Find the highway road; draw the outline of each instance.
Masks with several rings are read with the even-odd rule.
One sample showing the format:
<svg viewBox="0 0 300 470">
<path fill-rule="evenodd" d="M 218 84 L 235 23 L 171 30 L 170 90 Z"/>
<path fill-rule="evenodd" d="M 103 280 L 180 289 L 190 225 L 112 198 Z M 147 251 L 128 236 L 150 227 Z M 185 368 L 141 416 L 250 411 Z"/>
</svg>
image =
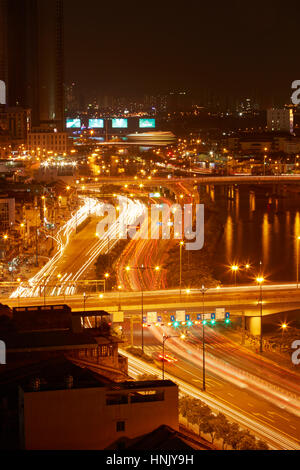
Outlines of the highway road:
<svg viewBox="0 0 300 470">
<path fill-rule="evenodd" d="M 221 335 L 211 328 L 207 327 L 206 360 L 206 396 L 252 419 L 298 443 L 299 448 L 300 424 L 300 401 L 295 398 L 299 390 L 299 375 L 280 367 L 263 357 L 259 357 Z M 202 391 L 202 352 L 199 341 L 189 341 L 176 338 L 171 338 L 165 342 L 165 351 L 171 356 L 177 359 L 177 362 L 165 363 L 165 371 L 172 375 L 173 379 L 182 381 Z M 144 331 L 145 352 L 150 355 L 162 352 L 162 329 L 154 326 Z M 138 346 L 140 338 L 140 328 L 136 323 L 134 339 Z M 193 339 L 201 334 L 201 328 L 197 327 L 193 329 Z M 164 329 L 164 333 L 174 335 L 174 330 Z M 269 382 L 271 373 L 273 377 L 273 384 L 271 389 Z M 156 376 L 161 377 L 161 371 L 156 371 Z M 216 345 L 216 337 L 218 337 L 218 352 Z M 283 382 L 283 390 L 279 388 Z M 240 367 L 244 368 L 242 375 Z M 161 367 L 156 362 L 156 367 Z"/>
<path fill-rule="evenodd" d="M 139 201 L 131 200 L 122 196 L 118 196 L 118 202 L 120 209 L 120 214 L 119 218 L 110 224 L 104 237 L 96 237 L 97 225 L 100 219 L 104 214 L 104 203 L 95 198 L 87 197 L 83 197 L 83 204 L 80 208 L 66 223 L 59 231 L 54 238 L 57 244 L 57 250 L 55 254 L 42 269 L 25 284 L 21 284 L 11 295 L 12 298 L 33 298 L 37 296 L 58 296 L 62 294 L 67 295 L 75 294 L 76 290 L 76 281 L 85 277 L 88 270 L 94 264 L 101 253 L 106 253 L 113 248 L 119 239 L 119 223 L 133 223 L 141 213 L 144 207 Z M 88 220 L 88 216 L 92 219 L 88 226 L 79 233 L 81 234 L 76 234 L 76 230 L 79 225 Z"/>
<path fill-rule="evenodd" d="M 198 369 L 184 362 L 177 365 L 168 368 L 164 378 L 174 381 L 178 385 L 181 394 L 187 395 L 201 400 L 211 407 L 216 412 L 223 412 L 230 420 L 238 422 L 239 424 L 253 432 L 256 436 L 262 438 L 269 444 L 272 449 L 291 450 L 300 450 L 299 435 L 299 423 L 295 424 L 292 417 L 284 411 L 274 408 L 263 400 L 257 400 L 246 390 L 230 388 L 211 375 L 208 376 L 209 392 L 203 392 L 200 387 L 201 379 Z M 142 374 L 159 375 L 160 370 L 156 367 L 148 364 L 133 356 L 123 349 L 122 354 L 128 357 L 129 365 L 129 373 L 133 378 L 137 378 Z"/>
</svg>

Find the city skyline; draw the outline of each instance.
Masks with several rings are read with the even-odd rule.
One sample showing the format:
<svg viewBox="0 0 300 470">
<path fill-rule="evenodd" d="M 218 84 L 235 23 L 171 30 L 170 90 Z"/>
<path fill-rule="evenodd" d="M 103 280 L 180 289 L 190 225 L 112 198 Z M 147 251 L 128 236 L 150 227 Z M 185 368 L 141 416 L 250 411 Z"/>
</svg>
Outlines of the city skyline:
<svg viewBox="0 0 300 470">
<path fill-rule="evenodd" d="M 217 94 L 248 96 L 255 94 L 265 107 L 286 102 L 289 98 L 291 82 L 296 79 L 299 69 L 297 62 L 297 12 L 299 5 L 295 2 L 286 6 L 279 1 L 262 3 L 254 2 L 242 6 L 234 1 L 216 6 L 206 3 L 192 2 L 187 9 L 179 8 L 167 1 L 162 6 L 153 1 L 146 12 L 135 7 L 137 3 L 123 4 L 112 15 L 109 5 L 90 0 L 86 9 L 81 9 L 81 2 L 65 0 L 66 20 L 65 24 L 66 44 L 66 78 L 68 82 L 76 81 L 82 89 L 87 88 L 87 76 L 90 88 L 98 93 L 125 95 L 135 93 L 159 93 L 172 90 L 188 90 L 195 94 L 204 89 L 212 90 Z"/>
</svg>

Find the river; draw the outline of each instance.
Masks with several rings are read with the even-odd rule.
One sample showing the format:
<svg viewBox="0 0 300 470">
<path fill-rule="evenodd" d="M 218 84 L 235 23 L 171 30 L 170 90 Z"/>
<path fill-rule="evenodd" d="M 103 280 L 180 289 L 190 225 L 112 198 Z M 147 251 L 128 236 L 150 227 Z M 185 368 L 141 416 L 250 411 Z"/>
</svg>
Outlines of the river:
<svg viewBox="0 0 300 470">
<path fill-rule="evenodd" d="M 253 282 L 254 277 L 262 271 L 267 280 L 275 282 L 296 281 L 297 275 L 297 243 L 300 249 L 300 241 L 296 241 L 300 233 L 300 194 L 292 187 L 293 192 L 288 191 L 282 196 L 274 195 L 272 186 L 253 186 L 243 185 L 227 187 L 215 185 L 206 188 L 211 197 L 224 213 L 225 219 L 224 231 L 217 245 L 215 260 L 215 276 L 224 284 L 235 284 L 235 275 L 229 266 L 236 265 L 240 267 L 236 272 L 236 284 Z M 248 263 L 250 267 L 246 267 Z"/>
</svg>

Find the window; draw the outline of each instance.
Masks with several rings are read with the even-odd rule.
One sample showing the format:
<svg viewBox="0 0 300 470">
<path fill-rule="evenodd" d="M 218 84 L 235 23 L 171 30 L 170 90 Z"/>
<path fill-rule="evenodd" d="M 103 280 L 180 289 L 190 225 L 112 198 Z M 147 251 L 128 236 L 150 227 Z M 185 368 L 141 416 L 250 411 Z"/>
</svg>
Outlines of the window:
<svg viewBox="0 0 300 470">
<path fill-rule="evenodd" d="M 139 391 L 132 393 L 131 398 L 131 403 L 153 402 L 156 401 L 164 401 L 164 391 L 159 391 L 156 390 L 152 391 Z"/>
<path fill-rule="evenodd" d="M 116 432 L 124 432 L 125 430 L 125 421 L 117 421 L 116 424 Z"/>
<path fill-rule="evenodd" d="M 106 405 L 128 404 L 128 395 L 126 394 L 110 394 L 106 395 Z"/>
</svg>

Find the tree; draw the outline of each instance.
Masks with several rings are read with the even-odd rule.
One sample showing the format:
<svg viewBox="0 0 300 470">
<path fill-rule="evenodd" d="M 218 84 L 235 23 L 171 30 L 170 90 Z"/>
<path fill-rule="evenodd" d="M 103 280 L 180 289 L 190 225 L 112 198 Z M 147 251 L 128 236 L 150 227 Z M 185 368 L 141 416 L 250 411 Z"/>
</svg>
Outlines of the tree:
<svg viewBox="0 0 300 470">
<path fill-rule="evenodd" d="M 216 418 L 215 417 L 211 412 L 209 415 L 205 415 L 201 418 L 200 423 L 199 430 L 201 429 L 202 432 L 206 434 L 210 434 L 212 442 L 213 444 L 215 436 L 215 431 L 214 422 Z"/>
<path fill-rule="evenodd" d="M 218 439 L 222 439 L 222 448 L 224 451 L 227 436 L 228 436 L 230 429 L 230 424 L 227 419 L 225 415 L 221 413 L 219 413 L 216 417 L 214 422 L 215 434 L 215 438 Z"/>
<path fill-rule="evenodd" d="M 238 443 L 238 447 L 237 445 L 238 450 L 256 450 L 257 446 L 256 445 L 256 440 L 254 436 L 252 434 L 248 433 L 244 433 L 244 437 L 243 435 Z"/>
<path fill-rule="evenodd" d="M 192 405 L 192 400 L 186 396 L 184 396 L 179 399 L 179 410 L 180 414 L 184 417 L 187 417 L 189 409 L 191 409 Z"/>
<path fill-rule="evenodd" d="M 256 450 L 269 450 L 269 447 L 267 443 L 261 440 L 257 440 L 256 443 Z"/>
<path fill-rule="evenodd" d="M 244 434 L 240 429 L 237 423 L 231 423 L 229 427 L 229 432 L 226 438 L 225 439 L 225 443 L 231 445 L 232 449 L 236 450 L 239 442 L 244 435 Z"/>
</svg>

